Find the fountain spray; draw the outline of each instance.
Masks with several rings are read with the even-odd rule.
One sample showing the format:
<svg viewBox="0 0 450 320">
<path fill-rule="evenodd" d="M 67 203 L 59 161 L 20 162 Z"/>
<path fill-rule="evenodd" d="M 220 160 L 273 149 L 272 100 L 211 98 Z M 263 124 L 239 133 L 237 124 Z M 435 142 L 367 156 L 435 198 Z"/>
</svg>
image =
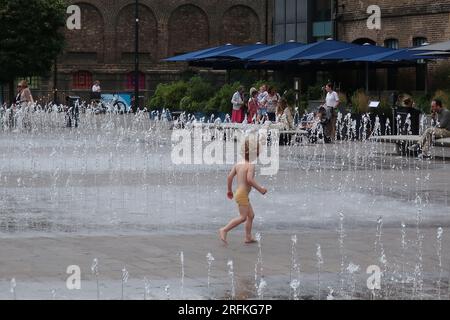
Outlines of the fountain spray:
<svg viewBox="0 0 450 320">
<path fill-rule="evenodd" d="M 438 262 L 439 274 L 439 278 L 437 283 L 438 287 L 438 300 L 441 300 L 441 287 L 443 270 L 442 267 L 442 244 L 443 228 L 439 227 L 437 231 L 437 250 Z"/>
<path fill-rule="evenodd" d="M 236 296 L 235 287 L 234 270 L 234 265 L 232 260 L 229 260 L 227 264 L 228 268 L 228 273 L 230 278 L 231 284 L 231 300 L 235 300 Z"/>
<path fill-rule="evenodd" d="M 144 301 L 147 300 L 150 295 L 150 284 L 149 280 L 145 277 L 144 278 Z"/>
<path fill-rule="evenodd" d="M 317 244 L 317 250 L 316 255 L 317 259 L 318 277 L 318 300 L 321 300 L 321 274 L 322 266 L 324 263 L 322 253 L 321 246 Z"/>
<path fill-rule="evenodd" d="M 129 278 L 129 274 L 126 268 L 124 267 L 122 270 L 122 290 L 121 299 L 124 300 L 124 286 L 128 281 Z"/>
<path fill-rule="evenodd" d="M 184 252 L 182 252 L 180 253 L 181 269 L 181 297 L 183 300 L 184 296 L 184 286 L 185 274 L 184 257 Z"/>
<path fill-rule="evenodd" d="M 14 301 L 15 300 L 17 300 L 16 291 L 16 284 L 17 286 L 15 278 L 13 278 L 10 283 L 10 292 L 12 293 Z"/>
<path fill-rule="evenodd" d="M 339 243 L 341 259 L 340 281 L 340 286 L 341 284 L 340 291 L 340 295 L 344 297 L 344 286 L 345 278 L 344 280 L 345 266 L 344 245 L 344 240 L 346 236 L 344 228 L 344 218 L 345 218 L 343 213 L 338 214 L 340 218 L 339 237 Z"/>
<path fill-rule="evenodd" d="M 212 264 L 215 260 L 215 259 L 211 253 L 208 253 L 206 257 L 207 258 L 208 270 L 208 277 L 207 279 L 208 289 L 210 289 L 211 281 L 211 270 Z"/>
<path fill-rule="evenodd" d="M 297 262 L 297 244 L 298 240 L 297 235 L 295 235 L 291 237 L 291 260 L 290 281 L 290 287 L 292 290 L 293 299 L 297 301 L 300 294 L 300 285 L 301 287 L 300 278 L 300 274 L 301 270 L 299 262 Z M 294 277 L 295 274 L 295 279 Z"/>
<path fill-rule="evenodd" d="M 261 279 L 263 279 L 263 268 L 262 251 L 262 247 L 261 240 L 262 242 L 262 237 L 261 233 L 257 233 L 255 236 L 256 240 L 258 243 L 258 254 L 257 261 L 255 265 L 255 286 L 257 293 L 258 291 L 261 283 Z"/>
<path fill-rule="evenodd" d="M 100 296 L 99 279 L 99 275 L 98 260 L 99 259 L 95 258 L 91 266 L 91 271 L 93 275 L 94 275 L 96 279 L 97 295 L 97 300 L 100 300 Z"/>
</svg>

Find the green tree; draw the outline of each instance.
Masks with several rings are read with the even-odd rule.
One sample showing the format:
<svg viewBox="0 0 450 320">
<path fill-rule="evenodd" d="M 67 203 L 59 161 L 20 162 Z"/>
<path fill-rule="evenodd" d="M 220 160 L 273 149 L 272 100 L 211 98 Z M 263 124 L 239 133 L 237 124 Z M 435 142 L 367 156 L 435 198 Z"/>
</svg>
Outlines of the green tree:
<svg viewBox="0 0 450 320">
<path fill-rule="evenodd" d="M 66 6 L 64 0 L 0 0 L 0 82 L 9 84 L 11 102 L 14 96 L 14 82 L 17 77 L 40 76 L 47 76 L 51 70 L 56 58 L 63 48 L 64 42 L 63 28 L 65 25 L 65 10 Z"/>
</svg>

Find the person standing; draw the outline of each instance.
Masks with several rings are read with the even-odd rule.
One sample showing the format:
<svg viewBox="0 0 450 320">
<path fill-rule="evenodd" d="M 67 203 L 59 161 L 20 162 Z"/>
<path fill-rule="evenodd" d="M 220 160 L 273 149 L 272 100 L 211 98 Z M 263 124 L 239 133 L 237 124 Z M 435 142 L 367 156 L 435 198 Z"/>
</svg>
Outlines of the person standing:
<svg viewBox="0 0 450 320">
<path fill-rule="evenodd" d="M 294 118 L 292 114 L 291 108 L 290 108 L 286 99 L 282 98 L 279 103 L 277 107 L 277 123 L 279 123 L 283 125 L 283 130 L 287 130 L 290 131 L 294 129 Z"/>
<path fill-rule="evenodd" d="M 423 135 L 420 139 L 418 143 L 408 148 L 412 152 L 419 151 L 421 152 L 421 157 L 426 158 L 431 158 L 430 149 L 434 138 L 438 139 L 450 137 L 450 111 L 442 106 L 442 100 L 436 99 L 432 101 L 431 109 L 432 107 L 432 116 L 434 120 L 437 124 L 437 126 L 432 128 L 427 129 Z"/>
<path fill-rule="evenodd" d="M 233 96 L 231 102 L 233 106 L 232 117 L 232 122 L 235 123 L 242 123 L 244 120 L 244 90 L 245 90 L 243 86 L 240 86 L 238 90 Z"/>
<path fill-rule="evenodd" d="M 100 83 L 99 81 L 95 81 L 92 88 L 92 92 L 95 93 L 101 93 L 101 88 Z"/>
<path fill-rule="evenodd" d="M 336 130 L 337 113 L 337 109 L 340 104 L 340 99 L 338 93 L 334 91 L 334 87 L 332 83 L 328 83 L 325 88 L 327 93 L 326 98 L 325 105 L 328 116 L 329 122 L 325 130 L 325 134 L 327 138 L 330 142 L 335 140 Z"/>
<path fill-rule="evenodd" d="M 259 92 L 256 88 L 252 88 L 250 91 L 250 99 L 248 105 L 248 123 L 252 123 L 256 122 L 259 107 L 258 96 Z"/>
<path fill-rule="evenodd" d="M 265 84 L 261 86 L 259 90 L 258 99 L 259 104 L 262 104 L 264 100 L 268 94 L 268 88 Z"/>
<path fill-rule="evenodd" d="M 29 105 L 34 103 L 34 100 L 30 90 L 28 86 L 28 84 L 26 80 L 21 80 L 17 86 L 18 92 L 16 99 L 16 105 L 18 105 L 21 107 L 25 107 Z"/>
<path fill-rule="evenodd" d="M 267 95 L 264 99 L 263 102 L 263 109 L 267 109 L 267 113 L 268 115 L 269 121 L 275 122 L 276 120 L 276 113 L 278 104 L 281 98 L 274 87 L 270 87 Z"/>
<path fill-rule="evenodd" d="M 268 91 L 267 85 L 263 84 L 260 88 L 258 96 L 258 111 L 257 122 L 260 123 L 267 118 L 267 109 L 264 105 L 265 98 L 269 95 L 268 94 L 267 89 Z"/>
</svg>

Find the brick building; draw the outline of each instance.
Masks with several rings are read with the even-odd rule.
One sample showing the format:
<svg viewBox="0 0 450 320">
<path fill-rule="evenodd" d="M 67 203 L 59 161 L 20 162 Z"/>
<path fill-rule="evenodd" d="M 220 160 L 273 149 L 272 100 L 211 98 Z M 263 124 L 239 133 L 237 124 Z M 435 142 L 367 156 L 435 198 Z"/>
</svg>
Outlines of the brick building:
<svg viewBox="0 0 450 320">
<path fill-rule="evenodd" d="M 140 67 L 141 73 L 139 81 L 142 92 L 148 97 L 155 88 L 158 83 L 172 80 L 177 78 L 184 65 L 162 63 L 161 60 L 170 56 L 204 48 L 228 43 L 239 44 L 247 44 L 259 42 L 270 42 L 272 38 L 271 17 L 273 0 L 140 0 Z M 134 0 L 88 0 L 78 1 L 74 0 L 67 3 L 78 5 L 81 9 L 81 30 L 66 30 L 66 46 L 63 54 L 58 60 L 58 87 L 61 100 L 67 94 L 88 95 L 93 81 L 100 80 L 104 91 L 132 91 L 134 84 Z M 35 85 L 36 89 L 40 88 L 45 92 L 51 91 L 53 78 Z"/>
<path fill-rule="evenodd" d="M 311 42 L 330 37 L 345 41 L 363 43 L 367 42 L 396 48 L 409 47 L 427 42 L 438 42 L 450 39 L 450 2 L 446 0 L 405 0 L 399 1 L 381 0 L 169 0 L 140 0 L 140 48 L 141 74 L 139 78 L 140 87 L 148 98 L 159 83 L 177 79 L 185 68 L 184 64 L 161 63 L 161 59 L 177 54 L 227 43 L 246 44 L 259 42 L 278 43 L 294 39 L 304 42 Z M 67 4 L 78 4 L 81 9 L 81 30 L 66 30 L 66 48 L 58 60 L 58 87 L 61 99 L 72 94 L 87 96 L 92 82 L 97 79 L 101 81 L 104 91 L 132 91 L 134 83 L 134 0 L 68 0 Z M 425 89 L 425 71 L 436 69 L 436 64 L 409 69 L 371 72 L 371 90 L 402 89 L 414 91 Z M 381 30 L 369 30 L 366 25 L 368 6 L 376 3 L 381 8 L 382 22 Z M 49 79 L 31 78 L 31 86 L 35 95 L 52 97 L 53 77 Z M 365 80 L 345 75 L 343 82 L 352 79 L 353 83 L 342 84 L 353 88 Z M 419 81 L 415 81 L 417 71 Z M 403 81 L 409 77 L 414 80 Z"/>
<path fill-rule="evenodd" d="M 432 43 L 450 40 L 450 0 L 405 0 L 401 1 L 381 0 L 374 1 L 370 0 L 338 0 L 336 14 L 337 38 L 348 42 L 363 43 L 367 42 L 393 48 L 404 48 L 421 45 L 425 43 Z M 389 70 L 386 78 L 386 72 L 372 73 L 371 90 L 390 89 L 401 89 L 411 91 L 424 90 L 426 86 L 425 81 L 427 70 L 431 75 L 440 63 L 432 63 L 428 66 L 420 65 L 416 68 L 399 70 L 398 74 L 395 70 Z M 368 16 L 367 9 L 373 3 L 381 7 L 381 30 L 369 30 L 366 25 Z M 434 77 L 430 76 L 427 84 L 429 88 L 437 88 L 440 84 L 432 82 Z M 415 80 L 415 72 L 417 72 L 417 83 Z M 413 81 L 404 81 L 410 79 Z"/>
</svg>

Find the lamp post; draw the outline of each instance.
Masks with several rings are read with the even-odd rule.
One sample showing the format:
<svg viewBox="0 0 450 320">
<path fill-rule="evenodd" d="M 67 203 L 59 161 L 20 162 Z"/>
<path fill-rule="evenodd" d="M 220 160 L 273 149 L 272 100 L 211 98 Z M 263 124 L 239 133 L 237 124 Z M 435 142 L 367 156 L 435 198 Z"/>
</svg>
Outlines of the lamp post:
<svg viewBox="0 0 450 320">
<path fill-rule="evenodd" d="M 134 110 L 132 111 L 137 112 L 139 109 L 139 0 L 135 0 L 135 66 L 134 87 Z"/>
</svg>

